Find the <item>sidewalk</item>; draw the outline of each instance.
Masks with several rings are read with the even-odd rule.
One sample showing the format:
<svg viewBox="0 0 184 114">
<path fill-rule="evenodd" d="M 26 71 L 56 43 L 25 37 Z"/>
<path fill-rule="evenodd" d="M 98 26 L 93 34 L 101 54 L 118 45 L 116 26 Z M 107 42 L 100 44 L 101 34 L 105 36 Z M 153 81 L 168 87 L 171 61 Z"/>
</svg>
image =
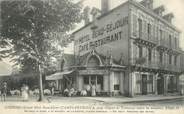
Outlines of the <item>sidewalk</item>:
<svg viewBox="0 0 184 114">
<path fill-rule="evenodd" d="M 169 100 L 180 99 L 184 99 L 184 96 L 171 96 L 155 95 L 144 95 L 140 96 L 136 96 L 132 98 L 120 96 L 114 97 L 85 97 L 88 99 L 95 100 L 100 102 L 113 103 L 127 103 L 140 102 L 144 102 L 159 101 Z"/>
</svg>

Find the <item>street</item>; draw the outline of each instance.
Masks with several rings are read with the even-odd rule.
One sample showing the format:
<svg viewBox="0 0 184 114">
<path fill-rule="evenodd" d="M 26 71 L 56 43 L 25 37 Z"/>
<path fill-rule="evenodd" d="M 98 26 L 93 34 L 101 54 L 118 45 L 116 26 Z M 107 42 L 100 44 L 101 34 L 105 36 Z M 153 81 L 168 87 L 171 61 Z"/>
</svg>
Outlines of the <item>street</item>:
<svg viewBox="0 0 184 114">
<path fill-rule="evenodd" d="M 184 106 L 184 100 L 183 98 L 169 99 L 164 100 L 164 99 L 159 101 L 159 100 L 148 101 L 144 100 L 138 101 L 132 101 L 133 98 L 122 97 L 71 97 L 53 96 L 45 96 L 45 100 L 42 102 L 47 103 L 59 103 L 64 104 L 62 103 L 75 104 L 108 104 L 115 104 L 120 105 L 120 104 L 137 105 L 162 105 L 160 106 L 167 105 L 177 105 Z M 8 102 L 8 103 L 15 102 L 23 102 L 21 97 L 19 96 L 8 96 L 5 103 Z M 34 97 L 36 96 L 32 97 L 29 97 L 29 101 L 25 101 L 25 103 L 32 102 L 37 102 L 38 97 Z M 127 100 L 125 99 L 129 99 L 125 102 L 122 100 Z M 120 102 L 115 102 L 118 100 Z M 140 99 L 139 96 L 137 99 Z M 122 102 L 120 101 L 121 99 L 122 101 Z M 127 101 L 129 100 L 130 102 Z M 134 98 L 135 99 L 137 98 Z"/>
</svg>

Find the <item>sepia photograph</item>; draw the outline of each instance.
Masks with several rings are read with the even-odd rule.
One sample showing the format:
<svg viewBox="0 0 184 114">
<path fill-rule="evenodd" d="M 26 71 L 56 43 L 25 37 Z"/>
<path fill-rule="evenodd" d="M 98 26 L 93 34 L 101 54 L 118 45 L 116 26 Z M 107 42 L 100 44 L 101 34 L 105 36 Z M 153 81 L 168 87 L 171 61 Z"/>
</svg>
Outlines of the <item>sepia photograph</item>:
<svg viewBox="0 0 184 114">
<path fill-rule="evenodd" d="M 104 113 L 109 114 L 117 113 L 132 114 L 157 114 L 161 113 L 172 114 L 184 114 L 184 14 L 184 0 L 0 0 L 0 94 L 1 98 L 0 103 L 0 114 L 58 114 L 62 113 L 75 114 L 87 113 L 96 114 L 100 114 Z"/>
</svg>

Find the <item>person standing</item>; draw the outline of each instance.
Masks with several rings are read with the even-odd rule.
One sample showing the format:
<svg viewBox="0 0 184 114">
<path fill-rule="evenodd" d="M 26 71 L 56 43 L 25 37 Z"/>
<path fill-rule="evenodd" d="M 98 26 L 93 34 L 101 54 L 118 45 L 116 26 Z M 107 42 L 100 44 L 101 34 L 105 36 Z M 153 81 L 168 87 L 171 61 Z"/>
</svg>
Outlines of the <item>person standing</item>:
<svg viewBox="0 0 184 114">
<path fill-rule="evenodd" d="M 6 101 L 7 89 L 7 83 L 5 82 L 3 82 L 1 90 L 1 101 Z"/>
<path fill-rule="evenodd" d="M 23 84 L 22 88 L 21 86 L 22 97 L 23 101 L 28 101 L 29 95 L 28 96 L 29 87 L 27 85 Z"/>
<path fill-rule="evenodd" d="M 91 89 L 90 85 L 88 85 L 86 86 L 87 96 L 91 96 Z"/>
<path fill-rule="evenodd" d="M 91 95 L 92 96 L 96 96 L 96 87 L 93 83 L 91 89 L 92 90 Z"/>
</svg>

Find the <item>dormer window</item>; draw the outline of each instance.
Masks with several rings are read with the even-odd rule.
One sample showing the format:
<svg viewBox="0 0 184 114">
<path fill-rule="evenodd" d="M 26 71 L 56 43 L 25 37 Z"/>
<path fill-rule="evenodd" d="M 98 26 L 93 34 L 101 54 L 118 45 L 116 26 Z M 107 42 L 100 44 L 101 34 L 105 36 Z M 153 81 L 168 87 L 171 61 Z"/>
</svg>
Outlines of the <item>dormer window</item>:
<svg viewBox="0 0 184 114">
<path fill-rule="evenodd" d="M 164 11 L 165 11 L 165 9 L 163 5 L 161 6 L 160 6 L 154 9 L 154 11 L 157 15 L 162 16 Z"/>
<path fill-rule="evenodd" d="M 171 13 L 167 14 L 162 17 L 169 22 L 171 23 L 173 18 L 174 18 L 174 15 Z"/>
<path fill-rule="evenodd" d="M 153 9 L 153 0 L 144 0 L 140 2 L 144 7 L 151 9 Z"/>
</svg>

